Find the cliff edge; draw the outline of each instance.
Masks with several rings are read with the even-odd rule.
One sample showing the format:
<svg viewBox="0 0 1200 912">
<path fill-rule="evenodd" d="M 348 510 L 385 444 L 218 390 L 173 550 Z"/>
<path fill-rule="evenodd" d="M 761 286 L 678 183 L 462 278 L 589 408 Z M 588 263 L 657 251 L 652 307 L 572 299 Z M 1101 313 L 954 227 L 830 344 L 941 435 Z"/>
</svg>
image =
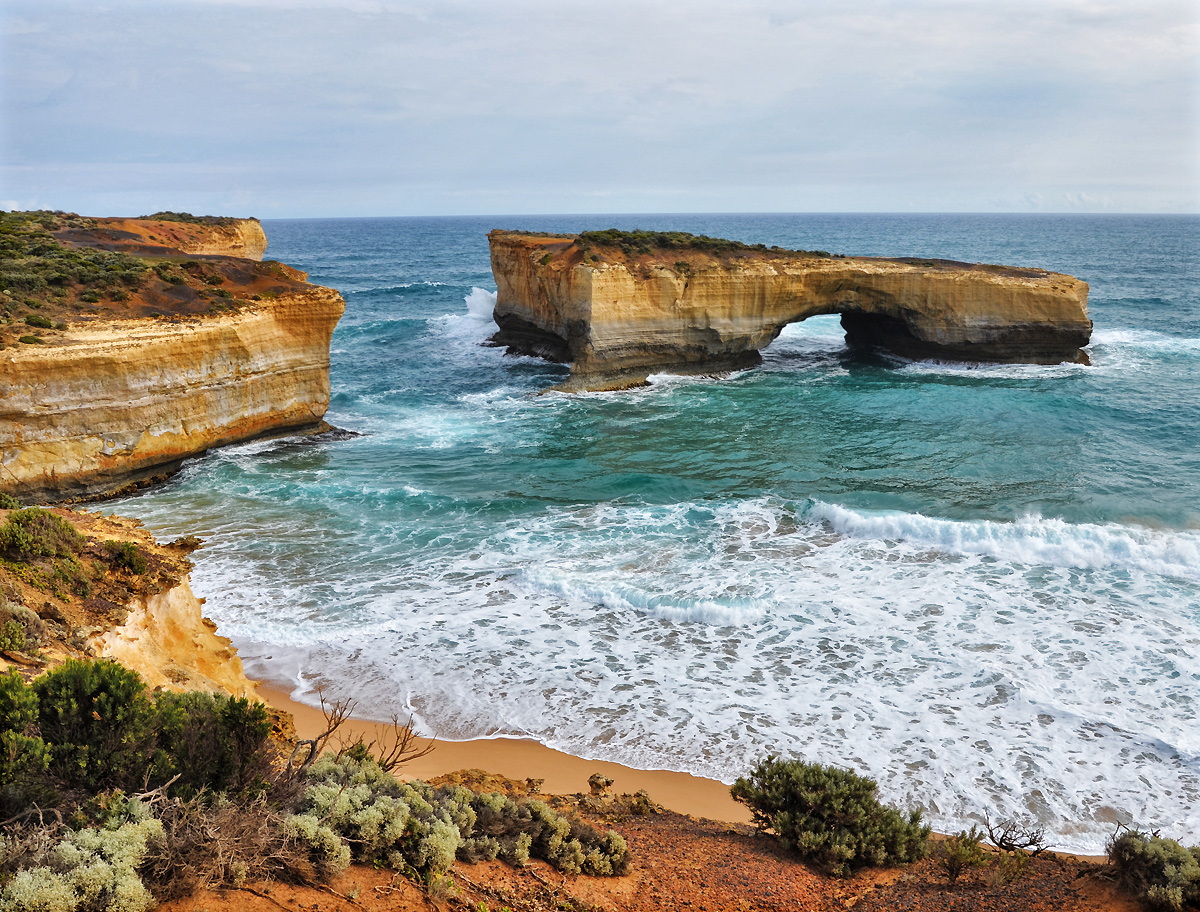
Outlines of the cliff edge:
<svg viewBox="0 0 1200 912">
<path fill-rule="evenodd" d="M 216 625 L 202 616 L 202 601 L 191 592 L 188 576 L 193 566 L 188 556 L 201 542 L 193 538 L 160 545 L 135 520 L 67 509 L 20 509 L 9 504 L 0 508 L 0 673 L 13 666 L 32 676 L 74 657 L 113 658 L 139 673 L 152 689 L 211 691 L 256 698 L 256 684 L 248 680 L 231 641 L 216 634 Z"/>
<path fill-rule="evenodd" d="M 878 346 L 909 358 L 1035 363 L 1084 362 L 1092 325 L 1087 314 L 1087 284 L 1072 277 L 1042 270 L 937 260 L 842 257 L 819 251 L 788 251 L 672 232 L 624 232 L 612 230 L 563 237 L 492 230 L 489 234 L 492 267 L 498 290 L 494 317 L 500 329 L 493 341 L 517 351 L 571 364 L 571 376 L 560 388 L 570 390 L 612 389 L 638 385 L 652 372 L 703 373 L 753 366 L 785 325 L 819 314 L 840 314 L 849 344 Z"/>
<path fill-rule="evenodd" d="M 345 304 L 336 290 L 308 284 L 305 274 L 279 263 L 198 250 L 262 251 L 261 226 L 254 220 L 197 221 L 87 219 L 59 213 L 2 213 L 0 221 L 0 305 L 5 316 L 0 335 L 0 490 L 24 500 L 57 501 L 107 496 L 177 471 L 183 460 L 215 447 L 263 436 L 319 428 L 329 401 L 329 343 Z"/>
</svg>

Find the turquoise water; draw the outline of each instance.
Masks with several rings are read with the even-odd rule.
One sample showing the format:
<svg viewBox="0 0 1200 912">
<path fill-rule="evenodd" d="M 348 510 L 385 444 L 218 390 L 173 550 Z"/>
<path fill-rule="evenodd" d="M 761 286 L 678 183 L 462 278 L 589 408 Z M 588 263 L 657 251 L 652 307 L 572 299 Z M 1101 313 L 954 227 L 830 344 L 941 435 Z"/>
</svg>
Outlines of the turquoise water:
<svg viewBox="0 0 1200 912">
<path fill-rule="evenodd" d="M 985 814 L 1037 819 L 1062 847 L 1097 851 L 1118 820 L 1194 840 L 1200 829 L 1200 218 L 1105 216 L 690 216 L 269 220 L 269 254 L 342 291 L 349 307 L 334 337 L 330 422 L 359 436 L 250 443 L 195 460 L 170 484 L 114 505 L 165 538 L 196 533 L 207 539 L 192 580 L 210 615 L 237 644 L 252 674 L 292 689 L 299 699 L 352 696 L 368 715 L 414 712 L 422 728 L 443 738 L 525 735 L 578 755 L 732 779 L 768 750 L 852 767 L 876 777 L 887 800 L 923 808 L 940 830 L 956 830 Z M 565 231 L 616 226 L 669 229 L 850 254 L 931 256 L 1039 267 L 1071 273 L 1091 283 L 1092 366 L 993 366 L 909 362 L 846 350 L 836 318 L 817 318 L 785 329 L 759 368 L 722 379 L 656 377 L 650 389 L 597 395 L 535 395 L 565 376 L 565 368 L 485 347 L 494 298 L 485 235 L 493 227 Z"/>
</svg>

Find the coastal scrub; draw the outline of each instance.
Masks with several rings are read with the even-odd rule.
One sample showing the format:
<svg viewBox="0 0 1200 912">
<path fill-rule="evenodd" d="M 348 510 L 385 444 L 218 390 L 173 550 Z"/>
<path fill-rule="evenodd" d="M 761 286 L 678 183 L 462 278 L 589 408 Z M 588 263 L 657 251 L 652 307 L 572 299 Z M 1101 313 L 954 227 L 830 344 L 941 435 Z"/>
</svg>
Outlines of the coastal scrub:
<svg viewBox="0 0 1200 912">
<path fill-rule="evenodd" d="M 921 824 L 921 812 L 915 809 L 906 815 L 894 808 L 879 804 L 876 782 L 847 770 L 798 760 L 782 760 L 771 756 L 759 763 L 748 777 L 739 777 L 730 790 L 734 799 L 748 806 L 758 829 L 774 833 L 781 844 L 826 872 L 841 877 L 849 876 L 855 869 L 867 865 L 884 866 L 908 863 L 926 856 L 931 828 Z"/>
</svg>

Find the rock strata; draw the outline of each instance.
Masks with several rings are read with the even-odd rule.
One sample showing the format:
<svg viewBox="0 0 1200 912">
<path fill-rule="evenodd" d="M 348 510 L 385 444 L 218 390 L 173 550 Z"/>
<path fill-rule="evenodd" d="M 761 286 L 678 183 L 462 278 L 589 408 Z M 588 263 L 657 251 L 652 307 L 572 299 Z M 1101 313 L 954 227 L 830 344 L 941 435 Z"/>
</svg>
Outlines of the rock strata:
<svg viewBox="0 0 1200 912">
<path fill-rule="evenodd" d="M 849 344 L 881 347 L 905 357 L 981 361 L 1043 363 L 1084 360 L 1092 326 L 1087 314 L 1087 284 L 1073 277 L 1041 270 L 933 260 L 854 258 L 716 242 L 709 248 L 679 235 L 657 235 L 667 243 L 623 249 L 588 237 L 557 237 L 494 231 L 489 234 L 492 267 L 498 289 L 495 318 L 500 330 L 494 341 L 517 351 L 571 364 L 571 376 L 562 388 L 572 390 L 620 388 L 640 384 L 653 372 L 706 373 L 752 366 L 785 326 L 818 314 L 840 314 Z"/>
<path fill-rule="evenodd" d="M 83 227 L 56 232 L 56 241 L 75 250 L 84 243 L 137 256 L 124 270 L 143 269 L 132 292 L 85 293 L 67 287 L 65 298 L 47 297 L 36 315 L 50 314 L 48 329 L 0 351 L 0 490 L 26 501 L 48 502 L 108 496 L 177 471 L 183 461 L 211 448 L 269 435 L 319 429 L 329 402 L 329 344 L 345 305 L 337 291 L 308 284 L 305 274 L 278 263 L 262 263 L 246 258 L 151 247 L 157 242 L 262 253 L 257 221 L 235 220 L 217 226 L 134 220 L 88 220 Z"/>
</svg>

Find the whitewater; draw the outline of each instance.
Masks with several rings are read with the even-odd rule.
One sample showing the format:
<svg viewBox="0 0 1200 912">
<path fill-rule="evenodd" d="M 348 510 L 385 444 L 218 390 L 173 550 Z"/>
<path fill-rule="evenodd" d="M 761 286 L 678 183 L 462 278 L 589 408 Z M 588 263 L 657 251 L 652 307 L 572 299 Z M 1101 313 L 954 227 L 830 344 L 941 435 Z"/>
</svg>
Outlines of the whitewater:
<svg viewBox="0 0 1200 912">
<path fill-rule="evenodd" d="M 191 462 L 171 483 L 113 504 L 112 511 L 141 518 L 158 537 L 203 536 L 192 584 L 253 675 L 302 699 L 352 697 L 368 717 L 412 713 L 423 732 L 447 739 L 526 736 L 576 755 L 733 780 L 766 753 L 799 756 L 871 774 L 886 801 L 921 809 L 939 831 L 1012 815 L 1043 826 L 1058 848 L 1097 853 L 1119 822 L 1196 842 L 1200 823 L 1200 218 L 1136 216 L 624 216 L 266 221 L 269 254 L 344 292 L 348 309 L 334 337 L 330 423 L 351 433 L 248 443 Z M 675 230 L 850 254 L 927 256 L 1043 267 L 1088 280 L 1095 331 L 1087 365 L 1029 366 L 915 362 L 846 349 L 836 317 L 788 326 L 757 368 L 720 378 L 653 377 L 649 388 L 597 395 L 538 394 L 565 376 L 565 368 L 488 347 L 494 298 L 485 235 L 491 227 L 561 231 L 613 227 Z"/>
</svg>

